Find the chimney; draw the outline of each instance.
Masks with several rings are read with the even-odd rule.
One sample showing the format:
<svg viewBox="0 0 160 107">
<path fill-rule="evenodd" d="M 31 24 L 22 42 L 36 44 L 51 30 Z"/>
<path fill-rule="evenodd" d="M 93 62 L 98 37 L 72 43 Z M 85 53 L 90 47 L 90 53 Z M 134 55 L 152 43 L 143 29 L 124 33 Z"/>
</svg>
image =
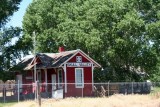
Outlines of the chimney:
<svg viewBox="0 0 160 107">
<path fill-rule="evenodd" d="M 59 53 L 62 52 L 66 51 L 65 50 L 63 46 L 62 46 L 60 47 L 59 48 Z"/>
</svg>

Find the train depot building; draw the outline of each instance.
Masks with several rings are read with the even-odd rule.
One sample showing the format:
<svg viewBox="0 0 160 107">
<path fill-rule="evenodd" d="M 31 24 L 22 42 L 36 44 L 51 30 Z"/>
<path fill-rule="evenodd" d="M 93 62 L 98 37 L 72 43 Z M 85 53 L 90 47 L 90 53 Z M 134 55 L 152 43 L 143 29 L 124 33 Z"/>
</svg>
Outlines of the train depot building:
<svg viewBox="0 0 160 107">
<path fill-rule="evenodd" d="M 16 65 L 18 69 L 15 73 L 16 77 L 16 81 L 19 81 L 21 94 L 26 95 L 34 95 L 35 89 L 35 80 L 39 81 L 41 88 L 40 86 L 41 95 L 45 97 L 60 98 L 69 97 L 88 96 L 92 96 L 93 92 L 94 82 L 94 74 L 93 72 L 95 68 L 99 68 L 102 66 L 99 64 L 81 50 L 80 49 L 69 51 L 65 51 L 63 47 L 59 47 L 59 53 L 39 53 L 32 57 L 28 58 L 26 58 Z"/>
</svg>

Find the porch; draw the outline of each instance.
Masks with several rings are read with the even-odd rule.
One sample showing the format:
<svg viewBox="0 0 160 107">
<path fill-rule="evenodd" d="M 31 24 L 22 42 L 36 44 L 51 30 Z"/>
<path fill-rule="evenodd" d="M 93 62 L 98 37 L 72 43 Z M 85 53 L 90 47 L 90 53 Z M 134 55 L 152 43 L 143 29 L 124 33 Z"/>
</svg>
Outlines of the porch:
<svg viewBox="0 0 160 107">
<path fill-rule="evenodd" d="M 37 84 L 38 82 L 40 86 L 40 88 L 39 89 L 43 98 L 53 98 L 60 97 L 55 94 L 58 94 L 56 93 L 61 94 L 62 99 L 65 96 L 62 96 L 64 92 L 65 88 L 64 79 L 65 81 L 64 76 L 64 72 L 63 68 L 52 68 L 50 69 L 37 69 L 36 72 L 36 78 L 35 80 L 34 71 L 35 70 L 26 71 L 26 73 L 21 75 L 17 75 L 16 78 L 16 83 L 18 83 L 18 80 L 21 81 L 20 84 L 20 94 L 22 94 L 24 96 L 29 96 L 34 98 L 36 91 Z M 34 81 L 36 80 L 36 82 L 36 84 Z"/>
</svg>

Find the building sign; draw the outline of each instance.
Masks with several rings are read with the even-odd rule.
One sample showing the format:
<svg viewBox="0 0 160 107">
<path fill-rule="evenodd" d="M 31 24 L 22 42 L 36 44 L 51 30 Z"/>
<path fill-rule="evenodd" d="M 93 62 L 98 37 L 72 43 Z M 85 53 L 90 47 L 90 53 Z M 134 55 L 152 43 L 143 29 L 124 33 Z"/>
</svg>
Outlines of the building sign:
<svg viewBox="0 0 160 107">
<path fill-rule="evenodd" d="M 93 65 L 90 63 L 80 63 L 74 62 L 76 63 L 67 63 L 67 67 L 91 67 Z"/>
</svg>

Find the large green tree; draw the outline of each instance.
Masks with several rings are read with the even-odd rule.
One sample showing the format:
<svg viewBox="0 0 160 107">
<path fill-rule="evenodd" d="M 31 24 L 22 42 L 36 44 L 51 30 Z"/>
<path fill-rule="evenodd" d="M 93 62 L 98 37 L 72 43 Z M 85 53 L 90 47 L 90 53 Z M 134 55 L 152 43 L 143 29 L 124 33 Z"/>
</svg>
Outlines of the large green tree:
<svg viewBox="0 0 160 107">
<path fill-rule="evenodd" d="M 0 3 L 0 28 L 4 26 L 3 25 L 7 23 L 10 18 L 9 17 L 13 15 L 13 13 L 19 9 L 18 5 L 19 5 L 22 0 L 1 0 Z"/>
<path fill-rule="evenodd" d="M 20 39 L 15 43 L 12 42 L 13 38 L 17 38 L 21 37 L 20 35 L 22 30 L 21 29 L 21 28 L 16 27 L 12 27 L 6 28 L 5 25 L 9 20 L 13 13 L 17 11 L 19 7 L 17 6 L 20 4 L 21 0 L 1 0 L 0 3 L 0 79 L 5 80 L 9 79 L 13 79 L 14 74 L 9 74 L 12 72 L 6 72 L 9 71 L 10 67 L 16 64 L 16 60 L 22 55 L 20 54 L 22 51 L 22 39 Z"/>
<path fill-rule="evenodd" d="M 0 36 L 0 70 L 1 74 L 0 75 L 0 79 L 4 80 L 11 79 L 12 79 L 11 77 L 15 76 L 11 74 L 10 74 L 9 70 L 11 66 L 15 65 L 16 64 L 16 60 L 21 56 L 21 49 L 18 47 L 22 45 L 20 43 L 19 45 L 19 41 L 14 44 L 12 40 L 13 40 L 13 38 L 19 37 L 21 33 L 21 29 L 17 27 L 13 28 L 15 27 L 9 27 L 11 28 L 6 28 L 1 31 Z"/>
<path fill-rule="evenodd" d="M 103 68 L 106 68 L 106 75 L 110 75 L 111 79 L 115 81 L 130 81 L 137 78 L 134 76 L 133 72 L 143 71 L 149 74 L 153 72 L 156 66 L 158 60 L 157 57 L 157 51 L 159 44 L 159 31 L 159 12 L 160 0 L 36 0 L 29 6 L 24 17 L 23 23 L 24 35 L 24 40 L 31 44 L 33 36 L 32 33 L 36 31 L 37 41 L 37 52 L 53 52 L 57 51 L 59 45 L 64 45 L 67 50 L 75 49 L 79 48 L 87 53 L 102 65 Z M 130 74 L 129 77 L 125 75 Z M 104 77 L 105 81 L 107 79 Z M 110 68 L 110 70 L 107 69 Z"/>
</svg>

